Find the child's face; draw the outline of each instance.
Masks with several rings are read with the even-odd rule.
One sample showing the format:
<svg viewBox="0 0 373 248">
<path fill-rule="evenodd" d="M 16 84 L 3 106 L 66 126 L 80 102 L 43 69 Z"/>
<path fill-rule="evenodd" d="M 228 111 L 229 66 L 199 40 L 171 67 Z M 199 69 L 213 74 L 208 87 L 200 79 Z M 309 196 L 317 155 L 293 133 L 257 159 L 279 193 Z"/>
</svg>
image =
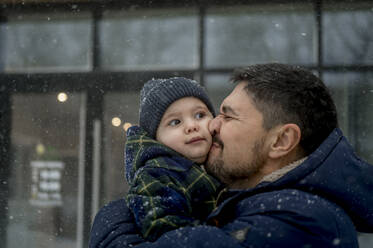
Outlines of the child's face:
<svg viewBox="0 0 373 248">
<path fill-rule="evenodd" d="M 194 162 L 201 163 L 206 160 L 212 141 L 211 135 L 208 128 L 209 123 L 213 117 L 205 104 L 199 99 L 192 97 L 184 97 L 172 103 L 167 109 L 162 118 L 156 133 L 156 139 L 160 142 L 176 151 Z"/>
</svg>

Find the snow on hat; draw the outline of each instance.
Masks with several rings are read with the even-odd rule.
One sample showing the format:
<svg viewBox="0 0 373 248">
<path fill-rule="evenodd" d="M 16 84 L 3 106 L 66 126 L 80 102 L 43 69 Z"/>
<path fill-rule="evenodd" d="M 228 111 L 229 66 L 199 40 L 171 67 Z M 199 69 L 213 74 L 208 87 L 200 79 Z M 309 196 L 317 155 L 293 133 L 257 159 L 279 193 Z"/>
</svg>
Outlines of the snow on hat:
<svg viewBox="0 0 373 248">
<path fill-rule="evenodd" d="M 152 79 L 145 83 L 140 94 L 139 125 L 147 132 L 150 137 L 155 138 L 158 127 L 164 113 L 172 103 L 184 97 L 196 97 L 206 104 L 211 113 L 215 116 L 214 108 L 208 97 L 204 88 L 194 80 L 181 77 L 173 77 L 175 78 L 163 79 Z"/>
</svg>

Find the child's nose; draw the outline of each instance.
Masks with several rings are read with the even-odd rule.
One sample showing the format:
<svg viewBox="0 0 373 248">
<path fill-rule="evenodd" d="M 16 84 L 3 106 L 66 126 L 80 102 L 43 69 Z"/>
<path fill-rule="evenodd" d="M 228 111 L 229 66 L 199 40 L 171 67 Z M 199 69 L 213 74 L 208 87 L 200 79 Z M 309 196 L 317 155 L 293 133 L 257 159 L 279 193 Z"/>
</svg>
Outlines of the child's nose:
<svg viewBox="0 0 373 248">
<path fill-rule="evenodd" d="M 198 122 L 194 120 L 191 120 L 187 122 L 186 125 L 186 130 L 185 128 L 186 133 L 188 133 L 192 132 L 197 131 L 199 130 L 199 126 Z"/>
</svg>

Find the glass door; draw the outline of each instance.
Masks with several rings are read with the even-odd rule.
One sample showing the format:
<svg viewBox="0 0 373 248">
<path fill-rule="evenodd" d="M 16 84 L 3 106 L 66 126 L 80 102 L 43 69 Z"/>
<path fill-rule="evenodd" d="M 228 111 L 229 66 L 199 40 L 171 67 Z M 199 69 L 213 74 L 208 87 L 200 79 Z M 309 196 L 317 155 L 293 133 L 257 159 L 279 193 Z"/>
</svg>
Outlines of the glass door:
<svg viewBox="0 0 373 248">
<path fill-rule="evenodd" d="M 81 109 L 84 105 L 82 94 L 78 93 L 71 94 L 59 93 L 33 94 L 29 93 L 13 94 L 11 98 L 12 115 L 11 120 L 11 157 L 9 186 L 10 192 L 8 205 L 7 247 L 16 247 L 20 248 L 33 247 L 77 247 L 78 197 L 78 191 L 79 165 L 82 160 L 80 153 L 81 139 Z"/>
</svg>

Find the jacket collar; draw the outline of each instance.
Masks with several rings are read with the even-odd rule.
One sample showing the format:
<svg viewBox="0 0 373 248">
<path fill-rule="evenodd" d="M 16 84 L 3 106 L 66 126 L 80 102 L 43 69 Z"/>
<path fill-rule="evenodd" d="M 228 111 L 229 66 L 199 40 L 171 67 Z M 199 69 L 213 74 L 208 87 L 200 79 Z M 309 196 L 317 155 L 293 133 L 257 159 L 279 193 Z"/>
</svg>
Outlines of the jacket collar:
<svg viewBox="0 0 373 248">
<path fill-rule="evenodd" d="M 306 156 L 283 167 L 265 176 L 261 179 L 259 183 L 266 182 L 273 182 L 279 179 L 289 172 L 290 171 L 294 169 L 304 162 L 307 158 L 307 156 Z"/>
</svg>

